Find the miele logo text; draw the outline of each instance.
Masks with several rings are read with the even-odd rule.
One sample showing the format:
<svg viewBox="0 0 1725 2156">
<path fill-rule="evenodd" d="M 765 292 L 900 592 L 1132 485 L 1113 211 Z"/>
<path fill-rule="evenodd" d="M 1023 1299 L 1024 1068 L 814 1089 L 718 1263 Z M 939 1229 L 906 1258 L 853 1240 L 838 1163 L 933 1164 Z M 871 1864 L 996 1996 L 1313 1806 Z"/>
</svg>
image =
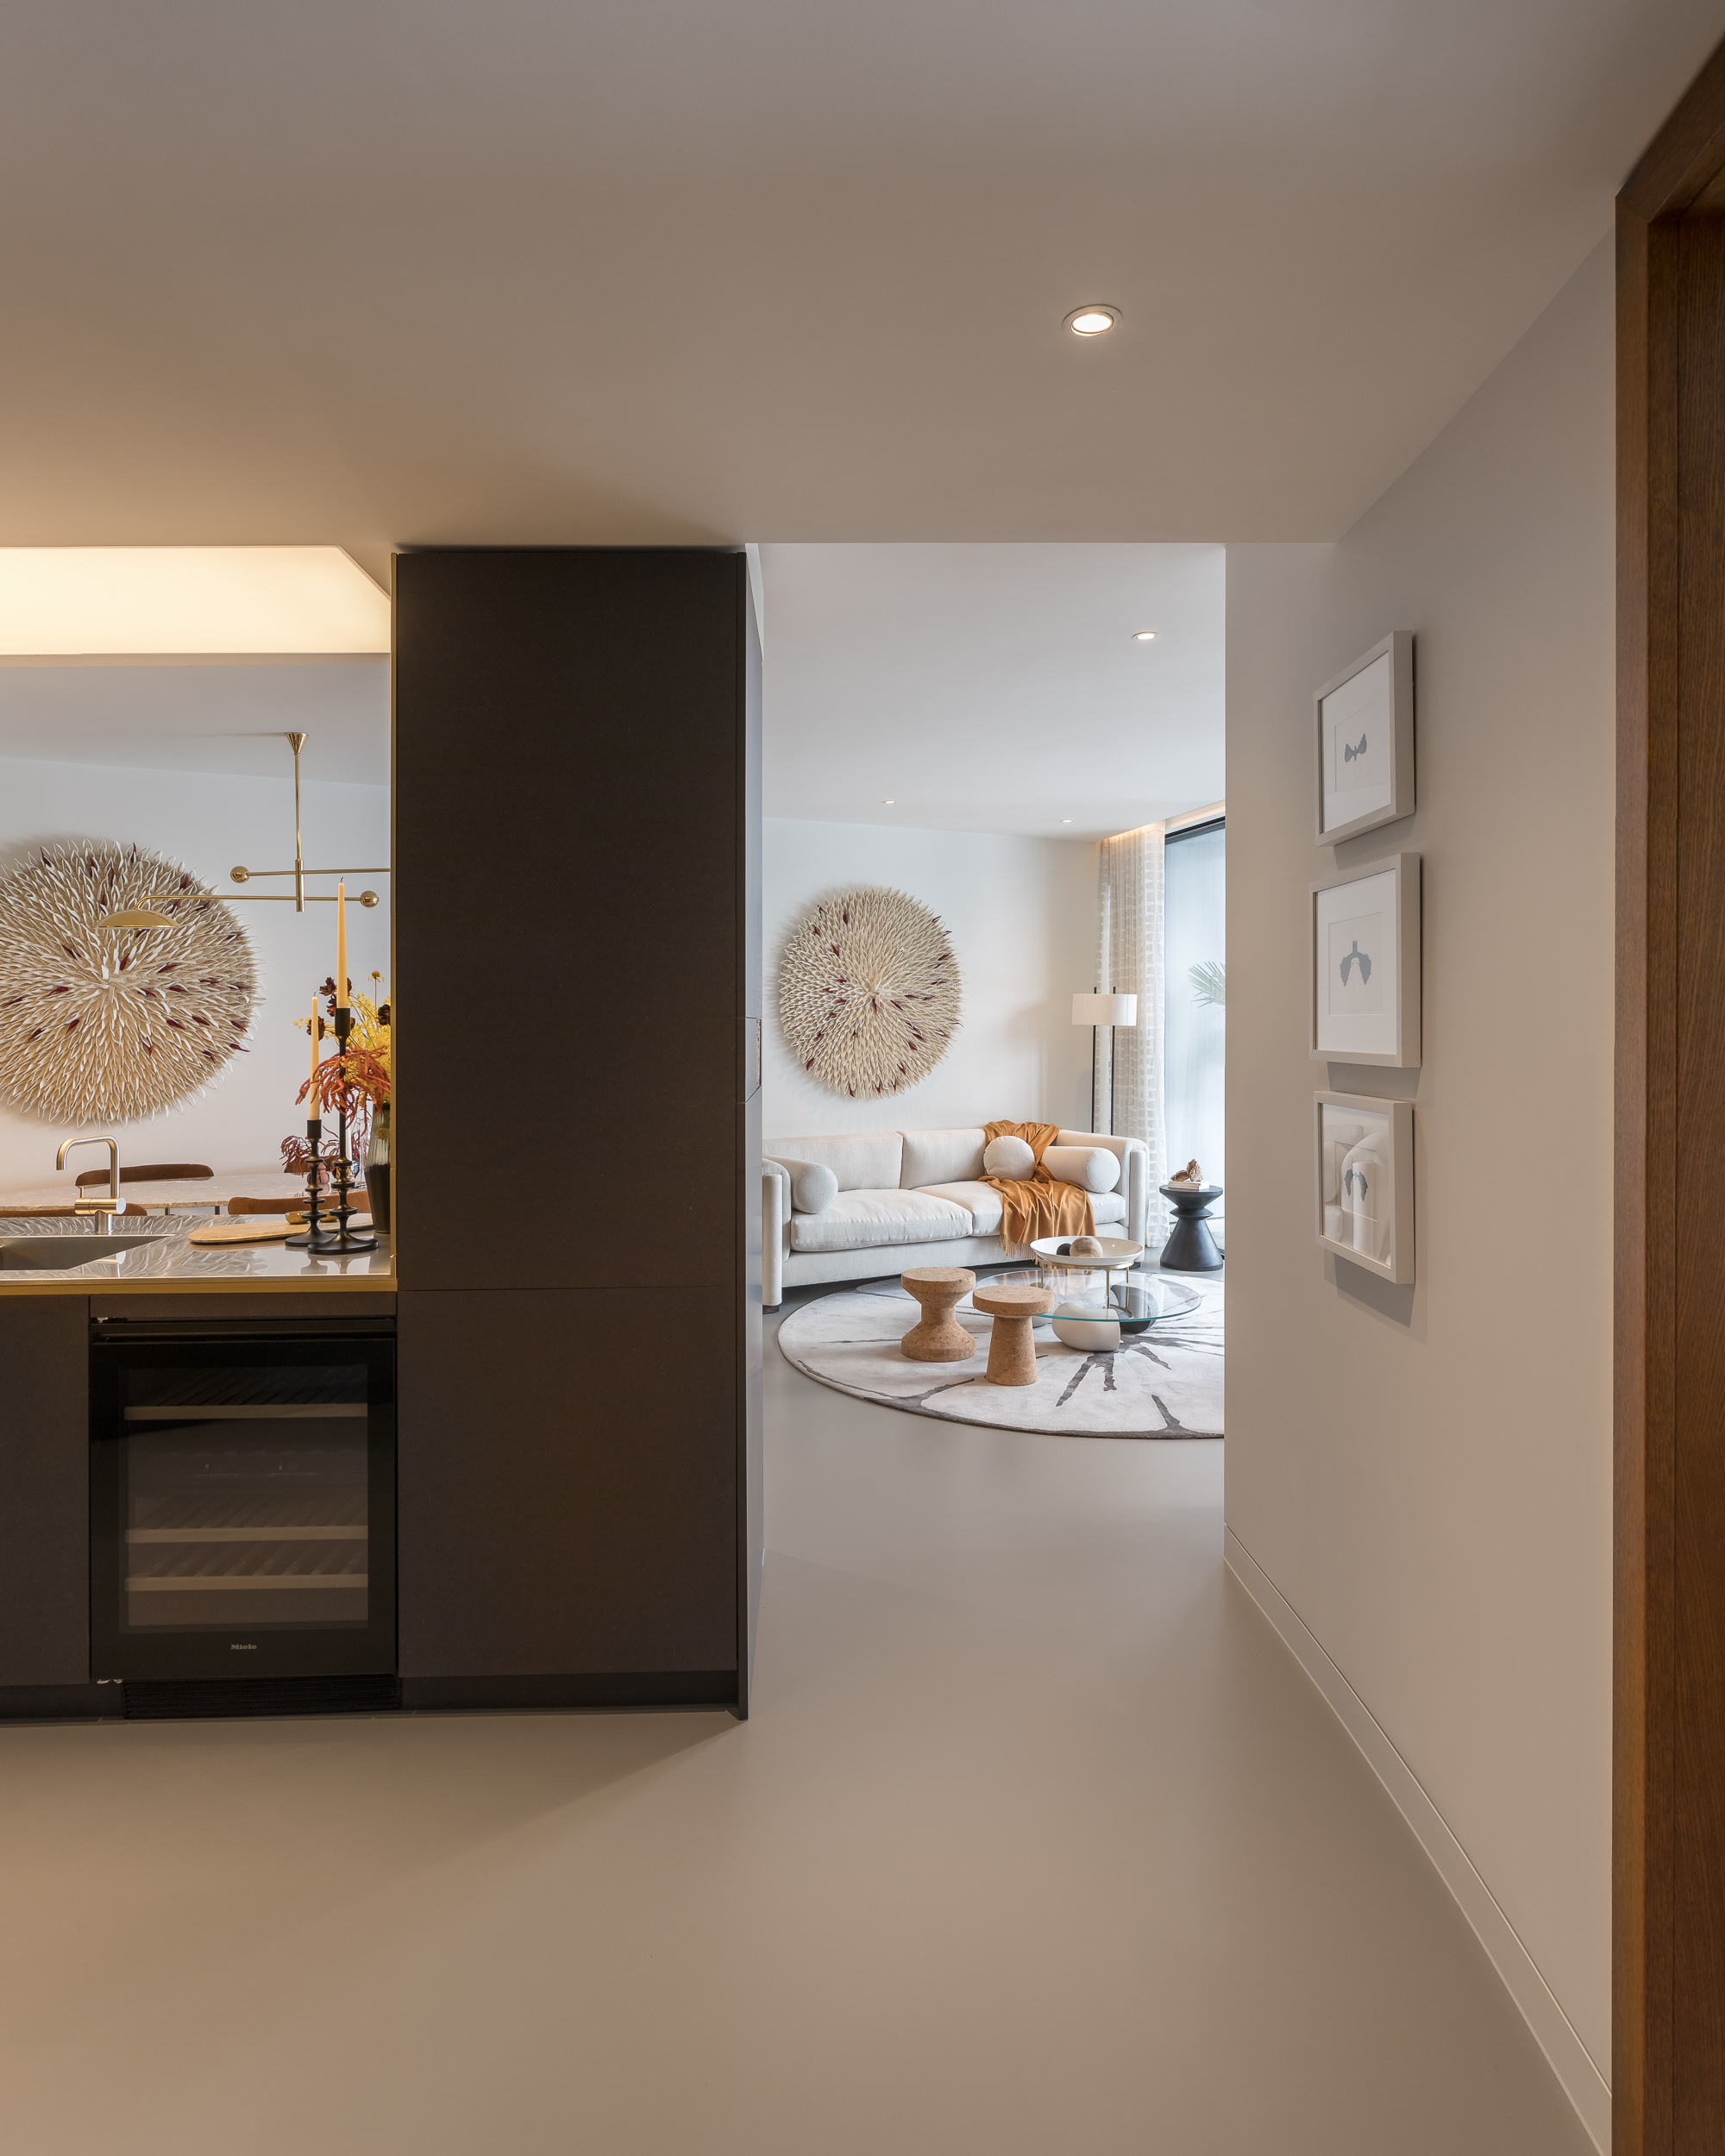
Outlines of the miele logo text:
<svg viewBox="0 0 1725 2156">
<path fill-rule="evenodd" d="M 248 1642 L 242 1643 L 230 1643 L 230 1651 L 256 1651 L 256 1643 Z"/>
</svg>

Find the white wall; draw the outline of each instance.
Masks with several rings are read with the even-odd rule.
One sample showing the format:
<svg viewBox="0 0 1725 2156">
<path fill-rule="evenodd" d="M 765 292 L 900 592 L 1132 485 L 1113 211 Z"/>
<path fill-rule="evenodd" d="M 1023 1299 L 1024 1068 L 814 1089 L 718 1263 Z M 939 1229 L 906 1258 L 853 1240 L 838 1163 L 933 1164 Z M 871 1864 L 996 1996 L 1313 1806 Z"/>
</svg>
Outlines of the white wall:
<svg viewBox="0 0 1725 2156">
<path fill-rule="evenodd" d="M 20 860 L 28 843 L 78 838 L 135 843 L 170 855 L 223 890 L 232 864 L 273 868 L 291 866 L 293 856 L 292 782 L 198 773 L 0 760 L 0 875 Z M 125 1166 L 153 1161 L 201 1161 L 220 1172 L 279 1165 L 280 1140 L 304 1132 L 305 1110 L 293 1098 L 307 1071 L 308 1042 L 292 1020 L 310 1008 L 316 986 L 335 970 L 334 906 L 319 906 L 299 916 L 287 905 L 239 903 L 235 909 L 253 939 L 262 993 L 249 1054 L 234 1058 L 208 1091 L 160 1117 L 113 1127 Z M 381 865 L 390 861 L 388 788 L 306 782 L 303 794 L 307 858 L 311 866 Z M 68 1130 L 0 1105 L 0 1194 L 55 1184 L 54 1152 Z M 367 988 L 370 970 L 389 971 L 389 879 L 361 878 L 381 894 L 375 910 L 348 907 L 349 973 L 358 987 Z M 100 1165 L 105 1156 L 92 1152 L 68 1161 L 66 1182 L 77 1167 Z M 290 885 L 278 881 L 250 888 L 286 890 Z"/>
<path fill-rule="evenodd" d="M 768 1139 L 856 1130 L 968 1126 L 994 1119 L 1048 1120 L 1070 1127 L 1089 1127 L 1089 1033 L 1070 1024 L 1070 994 L 1093 987 L 1097 849 L 1089 843 L 768 818 L 764 825 L 765 1041 L 762 1092 L 763 1131 Z M 835 1097 L 811 1083 L 785 1048 L 777 1026 L 775 986 L 782 941 L 805 909 L 818 898 L 853 883 L 902 888 L 941 917 L 952 937 L 963 982 L 963 1025 L 942 1064 L 919 1087 L 889 1099 L 865 1102 Z"/>
<path fill-rule="evenodd" d="M 1338 546 L 1231 548 L 1228 568 L 1230 1298 L 1226 1506 L 1229 1526 L 1365 1702 L 1494 1896 L 1599 2071 L 1609 2076 L 1610 1409 L 1613 913 L 1613 289 L 1605 242 L 1455 420 Z M 1313 1240 L 1312 1092 L 1326 1081 L 1363 1093 L 1392 1090 L 1379 1072 L 1308 1062 L 1306 893 L 1333 857 L 1313 844 L 1312 690 L 1375 640 L 1399 626 L 1417 632 L 1419 809 L 1414 818 L 1338 849 L 1343 866 L 1403 846 L 1424 854 L 1424 1067 L 1393 1088 L 1416 1099 L 1417 1284 L 1395 1290 L 1320 1252 Z"/>
</svg>

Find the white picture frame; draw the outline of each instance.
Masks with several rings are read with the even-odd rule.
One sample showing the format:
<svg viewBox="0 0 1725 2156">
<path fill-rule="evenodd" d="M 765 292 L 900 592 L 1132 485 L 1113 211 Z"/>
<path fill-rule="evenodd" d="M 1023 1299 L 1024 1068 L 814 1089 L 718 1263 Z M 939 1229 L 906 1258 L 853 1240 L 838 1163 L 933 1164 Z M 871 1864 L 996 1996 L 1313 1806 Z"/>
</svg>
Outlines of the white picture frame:
<svg viewBox="0 0 1725 2156">
<path fill-rule="evenodd" d="M 1316 765 L 1316 841 L 1329 846 L 1413 814 L 1416 801 L 1414 755 L 1414 660 L 1413 631 L 1396 630 L 1383 639 L 1314 693 Z"/>
<path fill-rule="evenodd" d="M 1316 1239 L 1322 1249 L 1396 1285 L 1410 1285 L 1414 1279 L 1414 1105 L 1409 1101 L 1321 1091 L 1314 1095 Z"/>
<path fill-rule="evenodd" d="M 1310 1053 L 1312 1058 L 1412 1069 L 1421 1063 L 1421 856 L 1408 851 L 1335 872 L 1311 883 L 1309 918 Z"/>
</svg>

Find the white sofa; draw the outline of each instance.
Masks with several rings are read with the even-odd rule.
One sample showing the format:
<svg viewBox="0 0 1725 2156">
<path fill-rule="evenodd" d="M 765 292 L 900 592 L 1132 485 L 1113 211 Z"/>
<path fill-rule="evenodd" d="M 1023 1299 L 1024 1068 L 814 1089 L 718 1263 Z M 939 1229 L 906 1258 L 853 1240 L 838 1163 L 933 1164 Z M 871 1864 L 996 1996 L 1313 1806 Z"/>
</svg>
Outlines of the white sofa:
<svg viewBox="0 0 1725 2156">
<path fill-rule="evenodd" d="M 769 1309 L 780 1306 L 785 1288 L 831 1281 L 878 1277 L 915 1266 L 999 1264 L 1013 1256 L 999 1235 L 1002 1204 L 999 1194 L 982 1180 L 985 1132 L 979 1127 L 933 1131 L 890 1131 L 768 1140 L 764 1150 L 762 1175 L 763 1301 Z M 1090 1194 L 1098 1231 L 1145 1242 L 1150 1197 L 1146 1148 L 1139 1140 L 1062 1129 L 1059 1145 L 1112 1150 L 1120 1161 L 1120 1177 L 1113 1191 Z M 819 1211 L 799 1210 L 793 1196 L 803 1163 L 831 1169 L 838 1194 Z"/>
</svg>

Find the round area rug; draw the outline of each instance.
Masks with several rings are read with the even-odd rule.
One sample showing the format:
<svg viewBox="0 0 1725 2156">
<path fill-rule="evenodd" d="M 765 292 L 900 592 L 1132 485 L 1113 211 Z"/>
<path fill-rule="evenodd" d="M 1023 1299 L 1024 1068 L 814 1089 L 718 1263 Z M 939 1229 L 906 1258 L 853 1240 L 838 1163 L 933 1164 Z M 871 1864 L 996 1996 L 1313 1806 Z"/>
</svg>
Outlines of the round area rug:
<svg viewBox="0 0 1725 2156">
<path fill-rule="evenodd" d="M 934 1364 L 910 1361 L 899 1352 L 899 1342 L 920 1316 L 918 1304 L 895 1282 L 877 1282 L 827 1295 L 789 1312 L 778 1328 L 779 1348 L 794 1367 L 822 1383 L 877 1404 L 944 1420 L 1038 1433 L 1104 1438 L 1216 1438 L 1223 1435 L 1223 1288 L 1220 1275 L 1170 1275 L 1200 1294 L 1196 1309 L 1158 1322 L 1110 1353 L 1066 1348 L 1044 1326 L 1037 1330 L 1038 1380 L 1032 1387 L 999 1387 L 985 1381 L 990 1320 L 965 1297 L 953 1314 L 979 1344 L 969 1362 Z"/>
</svg>

